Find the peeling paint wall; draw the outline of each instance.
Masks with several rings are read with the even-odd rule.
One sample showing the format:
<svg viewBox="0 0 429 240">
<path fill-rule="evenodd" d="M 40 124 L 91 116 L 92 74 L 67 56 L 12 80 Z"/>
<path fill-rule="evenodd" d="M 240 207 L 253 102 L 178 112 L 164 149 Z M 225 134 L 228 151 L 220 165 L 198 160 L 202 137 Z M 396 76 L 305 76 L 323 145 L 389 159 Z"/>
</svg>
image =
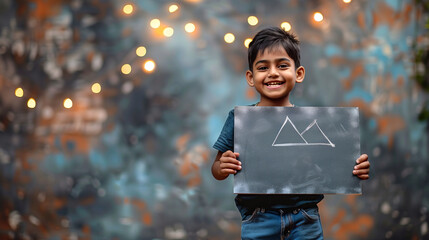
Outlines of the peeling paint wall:
<svg viewBox="0 0 429 240">
<path fill-rule="evenodd" d="M 129 16 L 122 11 L 126 2 L 109 0 L 86 1 L 78 0 L 0 0 L 0 239 L 240 239 L 240 217 L 234 206 L 231 177 L 221 183 L 212 178 L 210 168 L 215 152 L 210 148 L 218 136 L 228 112 L 233 106 L 258 102 L 257 94 L 245 82 L 244 74 L 247 69 L 247 54 L 243 42 L 262 28 L 288 21 L 301 41 L 302 63 L 307 70 L 305 81 L 294 89 L 292 100 L 298 106 L 358 106 L 361 112 L 361 149 L 371 157 L 371 179 L 363 183 L 363 196 L 327 196 L 320 205 L 325 237 L 329 239 L 425 239 L 428 235 L 428 208 L 429 204 L 428 171 L 428 124 L 417 120 L 417 116 L 427 96 L 413 80 L 413 43 L 429 46 L 424 37 L 424 22 L 428 18 L 410 1 L 389 0 L 361 1 L 355 0 L 348 4 L 341 1 L 277 1 L 252 1 L 236 0 L 207 1 L 195 0 L 177 1 L 179 9 L 172 13 L 167 12 L 170 1 L 130 1 L 134 10 Z M 142 66 L 148 59 L 157 63 L 154 72 L 143 71 Z M 196 24 L 196 31 L 190 34 L 182 29 L 188 21 Z M 259 25 L 249 26 L 246 18 L 251 15 L 259 17 Z M 235 42 L 226 44 L 223 36 L 229 32 L 235 34 Z M 316 10 L 325 16 L 320 24 L 311 19 Z M 144 57 L 137 56 L 135 50 L 142 45 L 148 50 Z M 165 37 L 162 31 L 166 26 L 174 29 L 173 37 Z M 150 28 L 150 20 L 160 18 L 161 28 Z M 65 98 L 71 98 L 74 105 L 69 109 L 63 108 Z M 101 84 L 101 92 L 97 94 L 90 90 L 94 83 Z M 132 69 L 129 74 L 122 73 L 121 67 L 128 63 Z M 36 108 L 27 108 L 28 98 L 35 98 Z M 23 88 L 23 97 L 15 97 L 15 89 Z"/>
</svg>

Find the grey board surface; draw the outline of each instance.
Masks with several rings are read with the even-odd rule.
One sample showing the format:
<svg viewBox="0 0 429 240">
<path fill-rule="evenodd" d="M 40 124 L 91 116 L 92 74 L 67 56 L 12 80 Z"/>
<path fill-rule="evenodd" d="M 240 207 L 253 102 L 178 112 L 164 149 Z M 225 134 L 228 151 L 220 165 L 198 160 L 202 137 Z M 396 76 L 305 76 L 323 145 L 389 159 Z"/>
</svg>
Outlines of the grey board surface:
<svg viewBox="0 0 429 240">
<path fill-rule="evenodd" d="M 234 109 L 234 152 L 240 153 L 239 159 L 242 163 L 242 169 L 234 177 L 234 193 L 243 194 L 362 194 L 360 179 L 352 174 L 356 159 L 360 156 L 360 145 L 359 112 L 358 108 L 328 107 L 269 107 L 239 106 Z"/>
</svg>

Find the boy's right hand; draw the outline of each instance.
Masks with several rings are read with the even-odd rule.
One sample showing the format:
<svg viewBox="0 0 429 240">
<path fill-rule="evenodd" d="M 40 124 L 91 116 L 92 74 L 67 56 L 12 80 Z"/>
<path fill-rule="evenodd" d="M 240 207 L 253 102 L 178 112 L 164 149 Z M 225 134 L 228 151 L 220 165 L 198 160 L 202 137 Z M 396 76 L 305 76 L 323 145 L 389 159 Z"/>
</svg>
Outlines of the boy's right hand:
<svg viewBox="0 0 429 240">
<path fill-rule="evenodd" d="M 238 172 L 237 171 L 241 170 L 241 162 L 238 160 L 236 159 L 239 157 L 239 153 L 235 153 L 229 150 L 222 154 L 219 160 L 220 162 L 220 172 L 222 175 L 227 174 L 227 175 L 231 174 L 235 174 Z"/>
</svg>

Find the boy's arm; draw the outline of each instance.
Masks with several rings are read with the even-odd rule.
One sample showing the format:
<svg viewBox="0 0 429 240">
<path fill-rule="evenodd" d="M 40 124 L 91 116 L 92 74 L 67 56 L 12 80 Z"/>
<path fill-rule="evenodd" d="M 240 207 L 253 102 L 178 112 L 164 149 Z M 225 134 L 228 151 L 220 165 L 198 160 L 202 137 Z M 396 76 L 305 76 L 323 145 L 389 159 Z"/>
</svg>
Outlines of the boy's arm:
<svg viewBox="0 0 429 240">
<path fill-rule="evenodd" d="M 217 155 L 214 161 L 211 170 L 212 170 L 212 174 L 216 180 L 223 180 L 227 178 L 230 174 L 235 174 L 239 170 L 241 170 L 241 162 L 237 159 L 239 155 L 239 153 L 235 153 L 229 150 L 225 152 L 218 151 Z"/>
<path fill-rule="evenodd" d="M 369 162 L 367 154 L 363 154 L 356 160 L 356 164 L 353 171 L 353 174 L 360 178 L 360 179 L 365 180 L 369 179 L 370 162 Z"/>
</svg>

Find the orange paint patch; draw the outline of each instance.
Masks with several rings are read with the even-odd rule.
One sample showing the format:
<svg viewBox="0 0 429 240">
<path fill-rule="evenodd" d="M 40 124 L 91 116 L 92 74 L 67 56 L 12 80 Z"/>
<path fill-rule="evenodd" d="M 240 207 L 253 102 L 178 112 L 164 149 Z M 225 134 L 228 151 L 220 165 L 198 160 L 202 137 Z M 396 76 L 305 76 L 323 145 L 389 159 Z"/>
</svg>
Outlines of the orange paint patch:
<svg viewBox="0 0 429 240">
<path fill-rule="evenodd" d="M 355 202 L 356 202 L 357 195 L 347 195 L 345 199 L 346 203 L 351 206 L 355 206 Z"/>
<path fill-rule="evenodd" d="M 142 222 L 146 225 L 152 225 L 152 218 L 151 214 L 146 212 L 146 214 L 145 212 L 142 216 Z"/>
<path fill-rule="evenodd" d="M 339 56 L 333 56 L 330 60 L 332 64 L 337 66 L 340 65 L 344 64 L 344 63 L 348 60 L 343 57 Z"/>
<path fill-rule="evenodd" d="M 192 136 L 188 133 L 187 133 L 183 135 L 178 138 L 176 142 L 176 148 L 179 152 L 183 152 L 185 150 L 186 146 L 189 141 L 191 137 Z"/>
<path fill-rule="evenodd" d="M 359 63 L 355 65 L 351 72 L 349 77 L 343 82 L 343 86 L 345 90 L 351 90 L 353 83 L 356 79 L 356 78 L 360 76 L 364 73 L 364 69 L 362 64 L 360 63 Z"/>
<path fill-rule="evenodd" d="M 392 92 L 389 96 L 389 101 L 393 102 L 395 104 L 399 104 L 401 102 L 402 98 L 400 95 L 393 93 Z"/>
<path fill-rule="evenodd" d="M 180 169 L 179 167 L 179 172 L 181 176 L 186 176 L 188 175 L 195 170 L 197 170 L 200 168 L 196 164 L 192 162 L 192 159 L 190 159 L 190 155 L 188 154 L 186 154 L 183 159 L 183 161 L 181 164 Z"/>
<path fill-rule="evenodd" d="M 254 89 L 249 87 L 248 87 L 246 91 L 246 98 L 249 99 L 254 99 L 256 98 L 256 94 Z"/>
<path fill-rule="evenodd" d="M 347 222 L 341 224 L 339 230 L 334 233 L 335 239 L 350 239 L 352 235 L 356 235 L 364 238 L 368 236 L 369 232 L 369 230 L 373 227 L 374 221 L 372 217 L 368 215 L 361 215 L 351 221 Z"/>
<path fill-rule="evenodd" d="M 94 203 L 95 201 L 95 197 L 88 197 L 83 199 L 82 199 L 78 202 L 80 202 L 80 205 L 89 205 Z"/>
<path fill-rule="evenodd" d="M 146 208 L 146 203 L 143 201 L 139 199 L 133 199 L 132 202 L 133 206 L 134 206 L 140 210 L 142 210 Z"/>
<path fill-rule="evenodd" d="M 66 201 L 66 200 L 58 198 L 55 198 L 54 200 L 54 204 L 53 204 L 55 209 L 58 209 L 63 207 L 64 205 L 65 207 Z"/>
<path fill-rule="evenodd" d="M 65 148 L 66 147 L 68 142 L 70 142 L 74 143 L 76 148 L 75 150 L 80 153 L 87 153 L 89 152 L 90 142 L 90 138 L 89 138 L 83 134 L 75 133 L 77 134 L 64 134 L 61 139 L 62 144 Z"/>
<path fill-rule="evenodd" d="M 384 2 L 379 2 L 377 7 L 377 11 L 372 12 L 373 21 L 373 25 L 372 27 L 374 28 L 381 24 L 386 24 L 390 26 L 388 27 L 392 27 L 400 16 L 400 13 L 395 12 L 394 9 Z"/>
<path fill-rule="evenodd" d="M 89 226 L 88 225 L 84 225 L 82 228 L 82 232 L 86 234 L 90 234 L 91 232 L 91 230 Z"/>
<path fill-rule="evenodd" d="M 190 188 L 198 186 L 200 183 L 201 185 L 201 176 L 198 174 L 196 175 L 190 179 L 189 178 L 187 186 Z"/>
<path fill-rule="evenodd" d="M 377 120 L 378 130 L 378 134 L 387 136 L 389 139 L 388 144 L 389 148 L 392 148 L 393 146 L 394 135 L 399 131 L 403 130 L 404 129 L 406 125 L 404 120 L 401 116 L 391 115 L 386 115 L 388 116 L 383 116 L 378 118 Z"/>
<path fill-rule="evenodd" d="M 357 18 L 358 16 L 357 22 L 358 20 L 358 24 L 361 29 L 365 29 L 366 28 L 365 17 L 365 13 L 366 12 L 362 11 L 358 14 Z"/>
<path fill-rule="evenodd" d="M 54 0 L 33 0 L 29 2 L 33 3 L 35 7 L 34 9 L 29 11 L 30 15 L 35 18 L 40 20 L 44 20 L 50 17 L 58 15 L 61 9 L 62 1 Z"/>
<path fill-rule="evenodd" d="M 403 87 L 404 85 L 404 77 L 403 76 L 399 76 L 397 80 L 397 83 L 399 87 Z"/>
</svg>

